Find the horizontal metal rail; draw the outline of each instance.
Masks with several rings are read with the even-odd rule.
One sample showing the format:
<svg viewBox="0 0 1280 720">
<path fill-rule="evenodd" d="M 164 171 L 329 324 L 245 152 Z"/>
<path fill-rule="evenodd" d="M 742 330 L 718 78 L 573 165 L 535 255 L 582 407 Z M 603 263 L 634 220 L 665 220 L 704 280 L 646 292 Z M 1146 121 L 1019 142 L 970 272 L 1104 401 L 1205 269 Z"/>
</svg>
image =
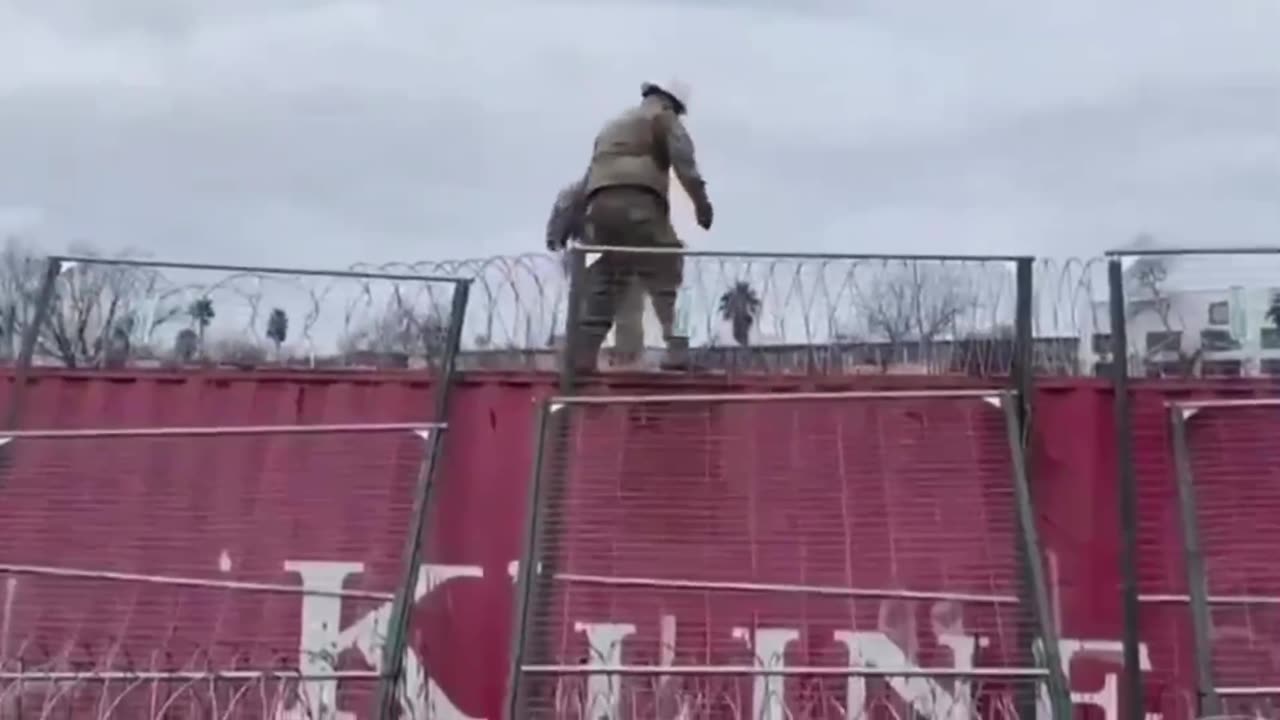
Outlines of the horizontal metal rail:
<svg viewBox="0 0 1280 720">
<path fill-rule="evenodd" d="M 842 587 L 836 586 L 741 582 L 681 580 L 647 577 L 618 577 L 570 573 L 558 573 L 552 576 L 557 580 L 587 585 L 652 589 L 757 593 L 789 593 L 839 597 L 874 599 L 896 599 L 1004 604 L 1015 604 L 1020 601 L 1016 596 L 1002 595 Z"/>
<path fill-rule="evenodd" d="M 341 270 L 306 269 L 269 266 L 252 266 L 225 264 L 212 264 L 171 261 L 152 261 L 143 259 L 107 258 L 77 255 L 56 255 L 49 258 L 64 263 L 77 263 L 89 265 L 105 265 L 126 267 L 228 272 L 233 273 L 344 278 L 376 280 L 449 283 L 456 285 L 470 284 L 472 279 L 450 276 L 420 275 L 401 273 L 366 272 L 347 269 Z"/>
<path fill-rule="evenodd" d="M 329 673 L 306 673 L 276 670 L 262 671 L 237 670 L 233 671 L 7 671 L 0 671 L 0 682 L 76 682 L 159 681 L 238 680 L 272 679 L 302 681 L 378 680 L 384 676 L 379 671 L 337 671 Z"/>
<path fill-rule="evenodd" d="M 1166 401 L 1165 407 L 1186 410 L 1195 410 L 1215 408 L 1262 407 L 1280 407 L 1280 398 L 1259 397 L 1257 398 L 1227 398 L 1196 400 L 1186 400 Z"/>
<path fill-rule="evenodd" d="M 1036 259 L 1028 255 L 980 255 L 924 254 L 836 253 L 820 253 L 761 251 L 730 251 L 695 249 L 672 246 L 616 246 L 575 244 L 569 247 L 573 252 L 588 253 L 613 252 L 624 253 L 670 255 L 681 255 L 687 257 L 715 257 L 753 259 L 858 261 L 863 260 L 895 260 L 911 262 L 1004 262 L 1009 263 Z"/>
<path fill-rule="evenodd" d="M 0 442 L 16 439 L 80 439 L 126 437 L 176 437 L 261 435 L 277 434 L 294 435 L 317 434 L 357 434 L 394 432 L 398 431 L 419 432 L 447 429 L 447 423 L 440 422 L 420 423 L 363 423 L 291 425 L 259 425 L 113 428 L 59 429 L 0 431 Z"/>
<path fill-rule="evenodd" d="M 1240 686 L 1238 687 L 1227 687 L 1215 688 L 1218 694 L 1225 697 L 1254 697 L 1272 695 L 1280 695 L 1280 686 Z"/>
<path fill-rule="evenodd" d="M 1280 596 L 1252 595 L 1209 595 L 1207 601 L 1209 605 L 1280 605 Z M 1139 596 L 1140 602 L 1154 604 L 1182 604 L 1191 602 L 1189 595 L 1183 594 L 1143 594 Z"/>
<path fill-rule="evenodd" d="M 1257 255 L 1280 254 L 1280 247 L 1272 246 L 1251 246 L 1197 247 L 1171 247 L 1140 249 L 1116 249 L 1105 251 L 1105 256 L 1109 258 L 1130 258 L 1148 256 L 1203 255 Z"/>
<path fill-rule="evenodd" d="M 641 676 L 792 676 L 852 677 L 987 678 L 1018 679 L 1039 679 L 1048 677 L 1049 671 L 1043 668 L 1015 668 L 981 667 L 967 669 L 910 667 L 894 668 L 877 667 L 781 666 L 774 667 L 755 665 L 666 666 L 644 665 L 598 665 L 569 664 L 565 665 L 525 665 L 520 668 L 523 673 L 533 675 L 590 675 L 601 674 Z"/>
<path fill-rule="evenodd" d="M 90 570 L 52 566 L 0 563 L 0 574 L 23 575 L 158 585 L 226 589 L 281 594 L 390 601 L 394 599 L 394 593 L 353 590 L 324 590 L 308 589 L 299 585 L 223 580 L 191 577 Z"/>
<path fill-rule="evenodd" d="M 649 395 L 554 396 L 548 401 L 553 404 L 584 405 L 702 402 L 732 403 L 737 402 L 772 402 L 846 400 L 901 400 L 924 399 L 1000 399 L 1015 394 L 1006 389 L 944 389 L 936 390 L 837 391 L 829 392 L 730 393 L 708 393 Z"/>
</svg>

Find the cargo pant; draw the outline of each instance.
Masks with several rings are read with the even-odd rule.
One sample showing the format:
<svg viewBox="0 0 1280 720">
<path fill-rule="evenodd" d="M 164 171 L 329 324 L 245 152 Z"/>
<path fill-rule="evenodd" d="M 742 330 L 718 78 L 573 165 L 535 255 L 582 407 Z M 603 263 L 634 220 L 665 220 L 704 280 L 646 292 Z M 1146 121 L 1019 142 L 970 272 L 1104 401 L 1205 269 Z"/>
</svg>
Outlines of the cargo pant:
<svg viewBox="0 0 1280 720">
<path fill-rule="evenodd" d="M 677 253 L 636 253 L 605 251 L 587 266 L 584 286 L 585 292 L 576 362 L 580 369 L 595 369 L 600 348 L 613 325 L 631 284 L 638 281 L 649 294 L 663 331 L 664 341 L 670 346 L 673 340 L 676 302 L 683 275 L 683 257 Z M 618 247 L 680 247 L 679 242 L 671 225 L 666 201 L 655 193 L 641 188 L 618 187 L 602 189 L 593 194 L 588 203 L 585 224 L 587 245 Z"/>
</svg>

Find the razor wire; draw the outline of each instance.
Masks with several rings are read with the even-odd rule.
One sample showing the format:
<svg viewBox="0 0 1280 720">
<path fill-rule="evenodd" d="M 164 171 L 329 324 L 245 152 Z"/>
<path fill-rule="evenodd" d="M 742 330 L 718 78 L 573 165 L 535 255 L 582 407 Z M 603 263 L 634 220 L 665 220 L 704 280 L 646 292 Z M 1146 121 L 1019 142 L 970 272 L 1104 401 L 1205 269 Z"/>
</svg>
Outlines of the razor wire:
<svg viewBox="0 0 1280 720">
<path fill-rule="evenodd" d="M 333 717 L 330 709 L 318 715 L 296 709 L 309 707 L 313 701 L 307 686 L 312 683 L 377 681 L 379 673 L 367 671 L 346 671 L 316 675 L 285 671 L 220 671 L 207 669 L 174 671 L 65 672 L 30 670 L 0 672 L 0 716 L 17 720 L 72 717 L 93 720 L 162 720 L 173 718 L 199 718 L 211 720 L 267 720 L 286 717 Z"/>
<path fill-rule="evenodd" d="M 328 367 L 368 364 L 398 357 L 406 367 L 412 361 L 438 366 L 447 360 L 456 291 L 465 278 L 362 272 L 182 263 L 87 257 L 55 257 L 32 263 L 19 279 L 11 272 L 0 288 L 8 303 L 4 320 L 8 354 L 22 364 L 59 365 L 71 368 L 112 368 L 141 365 L 175 366 L 221 364 L 243 366 L 274 365 Z"/>
<path fill-rule="evenodd" d="M 85 257 L 62 271 L 48 328 L 41 329 L 33 358 L 36 364 L 84 367 L 203 364 L 324 367 L 429 365 L 437 361 L 451 289 L 443 283 L 414 281 L 413 277 L 458 278 L 473 282 L 462 342 L 464 368 L 551 368 L 564 337 L 569 295 L 565 258 L 543 253 L 473 259 L 355 264 L 343 278 L 246 269 L 218 273 Z M 964 372 L 989 375 L 1008 370 L 1017 286 L 1011 264 L 980 260 L 927 264 L 906 259 L 845 260 L 819 256 L 765 257 L 725 254 L 687 257 L 678 306 L 681 329 L 714 367 L 781 372 Z M 1040 374 L 1091 373 L 1090 339 L 1105 330 L 1106 273 L 1097 259 L 1035 259 L 1033 290 L 1034 359 Z M 6 268 L 0 279 L 0 299 L 4 299 L 0 351 L 15 357 L 39 296 L 42 262 L 35 259 Z M 646 346 L 658 347 L 661 340 L 652 311 L 646 310 Z"/>
<path fill-rule="evenodd" d="M 753 665 L 740 667 L 695 666 L 678 668 L 638 667 L 599 668 L 604 672 L 614 671 L 614 681 L 603 681 L 581 667 L 534 669 L 554 683 L 545 705 L 530 708 L 527 717 L 581 720 L 604 717 L 631 720 L 657 718 L 751 720 L 762 718 L 804 718 L 814 720 L 887 720 L 891 718 L 919 717 L 934 720 L 1018 720 L 1023 717 L 1017 697 L 1025 688 L 1034 692 L 1049 674 L 1046 670 L 935 672 L 902 673 L 822 667 L 773 668 Z"/>
<path fill-rule="evenodd" d="M 917 261 L 907 258 L 846 259 L 835 256 L 718 254 L 686 256 L 677 309 L 678 330 L 686 334 L 698 364 L 714 369 L 792 373 L 959 372 L 981 375 L 1006 374 L 1011 363 L 1017 295 L 1013 263 L 979 257 L 941 262 Z M 569 263 L 565 255 L 527 254 L 517 256 L 356 266 L 380 271 L 453 274 L 474 279 L 474 297 L 467 316 L 463 363 L 467 368 L 555 368 L 555 353 L 563 343 L 569 298 Z M 1032 269 L 1033 369 L 1041 375 L 1091 374 L 1094 370 L 1087 344 L 1097 328 L 1105 328 L 1107 291 L 1103 258 L 1036 258 Z M 642 307 L 645 350 L 661 346 L 661 331 L 647 299 L 632 297 Z M 604 365 L 625 365 L 631 360 L 619 351 L 616 330 L 604 350 Z M 735 322 L 749 319 L 745 344 L 735 337 Z"/>
</svg>

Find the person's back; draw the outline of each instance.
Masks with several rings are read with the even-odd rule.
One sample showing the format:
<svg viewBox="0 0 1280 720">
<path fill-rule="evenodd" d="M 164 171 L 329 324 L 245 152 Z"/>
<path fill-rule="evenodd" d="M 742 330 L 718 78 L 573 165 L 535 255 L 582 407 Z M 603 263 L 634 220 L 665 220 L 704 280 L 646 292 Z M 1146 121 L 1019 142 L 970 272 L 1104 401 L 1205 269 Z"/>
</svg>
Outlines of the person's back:
<svg viewBox="0 0 1280 720">
<path fill-rule="evenodd" d="M 669 153 L 663 142 L 666 127 L 675 116 L 656 96 L 648 96 L 637 106 L 630 108 L 606 123 L 596 138 L 586 182 L 586 192 L 589 197 L 607 188 L 629 188 L 651 192 L 665 206 L 669 188 L 670 164 Z"/>
<path fill-rule="evenodd" d="M 670 175 L 674 173 L 694 203 L 699 224 L 706 230 L 712 223 L 712 210 L 694 156 L 693 144 L 679 117 L 686 110 L 683 93 L 646 82 L 642 87 L 642 101 L 606 122 L 593 143 L 591 161 L 582 183 L 585 200 L 585 243 L 605 247 L 680 247 L 670 222 L 668 198 Z M 583 339 L 575 362 L 584 370 L 595 366 L 597 352 L 614 322 L 626 289 L 635 278 L 648 287 L 669 351 L 687 346 L 686 339 L 674 335 L 675 300 L 682 280 L 683 258 L 679 253 L 656 253 L 606 252 L 588 268 L 587 291 L 582 320 Z"/>
</svg>

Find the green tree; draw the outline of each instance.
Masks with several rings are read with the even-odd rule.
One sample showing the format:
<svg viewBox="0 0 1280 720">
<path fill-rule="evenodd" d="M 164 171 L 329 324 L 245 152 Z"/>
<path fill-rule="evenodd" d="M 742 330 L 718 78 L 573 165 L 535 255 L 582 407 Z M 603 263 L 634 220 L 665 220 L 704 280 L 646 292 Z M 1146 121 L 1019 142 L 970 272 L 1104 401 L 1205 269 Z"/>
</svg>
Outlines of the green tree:
<svg viewBox="0 0 1280 720">
<path fill-rule="evenodd" d="M 188 314 L 195 325 L 196 329 L 199 347 L 203 351 L 206 330 L 216 315 L 212 300 L 207 296 L 196 299 L 188 306 Z"/>
<path fill-rule="evenodd" d="M 741 346 L 745 347 L 749 345 L 749 335 L 760 314 L 762 303 L 755 289 L 746 281 L 738 281 L 719 297 L 719 312 L 722 318 L 731 324 L 733 338 Z"/>
<path fill-rule="evenodd" d="M 279 360 L 281 351 L 281 347 L 287 338 L 289 323 L 287 313 L 281 308 L 274 308 L 271 312 L 267 322 L 266 336 L 272 341 L 275 346 L 276 354 L 276 359 Z"/>
</svg>

